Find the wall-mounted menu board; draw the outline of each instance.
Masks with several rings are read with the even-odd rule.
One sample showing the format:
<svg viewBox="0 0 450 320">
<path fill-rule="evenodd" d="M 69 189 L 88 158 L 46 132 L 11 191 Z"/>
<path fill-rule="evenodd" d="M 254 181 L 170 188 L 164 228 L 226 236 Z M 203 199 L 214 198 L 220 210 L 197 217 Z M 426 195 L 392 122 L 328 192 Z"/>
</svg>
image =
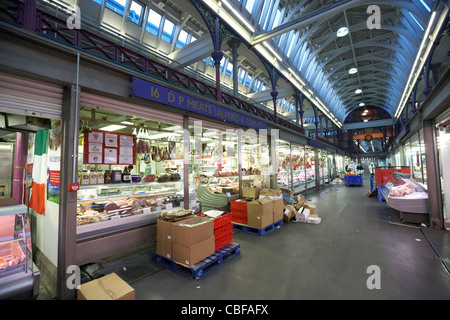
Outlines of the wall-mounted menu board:
<svg viewBox="0 0 450 320">
<path fill-rule="evenodd" d="M 84 145 L 83 164 L 94 164 L 117 165 L 135 165 L 136 153 L 136 136 L 132 134 L 111 132 L 93 129 L 89 132 L 86 132 L 84 136 Z"/>
</svg>

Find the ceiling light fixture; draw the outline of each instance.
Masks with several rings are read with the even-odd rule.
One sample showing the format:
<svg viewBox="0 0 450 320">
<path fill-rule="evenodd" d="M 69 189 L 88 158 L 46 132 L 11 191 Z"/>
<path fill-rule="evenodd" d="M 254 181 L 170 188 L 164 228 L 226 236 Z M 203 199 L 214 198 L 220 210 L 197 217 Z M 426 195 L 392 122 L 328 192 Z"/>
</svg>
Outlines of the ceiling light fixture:
<svg viewBox="0 0 450 320">
<path fill-rule="evenodd" d="M 362 90 L 358 88 L 359 89 L 355 90 L 355 94 L 359 94 L 362 93 Z"/>
<path fill-rule="evenodd" d="M 365 104 L 366 103 L 362 102 L 358 105 L 361 107 L 365 106 Z"/>
<path fill-rule="evenodd" d="M 121 129 L 126 128 L 126 126 L 120 125 L 107 125 L 109 126 L 102 127 L 101 130 L 106 131 L 116 131 Z"/>
<path fill-rule="evenodd" d="M 346 27 L 342 27 L 337 31 L 337 35 L 338 37 L 342 37 L 346 36 L 349 32 L 348 28 Z"/>
<path fill-rule="evenodd" d="M 354 74 L 358 72 L 358 69 L 354 67 L 349 70 L 349 74 Z"/>
</svg>

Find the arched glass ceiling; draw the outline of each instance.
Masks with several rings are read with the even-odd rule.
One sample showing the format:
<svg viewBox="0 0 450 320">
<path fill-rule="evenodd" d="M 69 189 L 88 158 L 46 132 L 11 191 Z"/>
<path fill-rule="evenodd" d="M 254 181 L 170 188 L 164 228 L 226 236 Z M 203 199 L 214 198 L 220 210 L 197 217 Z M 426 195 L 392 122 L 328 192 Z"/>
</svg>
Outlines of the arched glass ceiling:
<svg viewBox="0 0 450 320">
<path fill-rule="evenodd" d="M 293 70 L 297 70 L 308 86 L 314 90 L 325 105 L 329 107 L 336 117 L 341 121 L 362 102 L 384 108 L 393 116 L 402 98 L 403 88 L 406 84 L 429 19 L 433 0 L 403 1 L 339 1 L 281 0 L 279 1 L 264 1 L 263 10 L 258 10 L 255 4 L 251 13 L 251 20 L 260 22 L 258 32 L 270 34 L 274 27 L 269 16 L 275 12 L 281 12 L 282 17 L 276 27 L 286 29 L 267 40 L 283 54 Z M 344 10 L 331 10 L 325 19 L 320 19 L 293 29 L 290 24 L 324 7 L 333 5 L 338 2 L 354 2 Z M 371 15 L 366 12 L 371 3 L 376 3 L 380 11 L 380 29 L 369 29 L 367 23 Z M 337 31 L 343 27 L 349 28 L 345 36 L 338 36 Z M 349 74 L 350 68 L 357 68 L 357 72 Z M 354 93 L 357 88 L 363 91 L 359 94 Z"/>
<path fill-rule="evenodd" d="M 346 116 L 361 103 L 383 108 L 393 116 L 397 109 L 432 12 L 438 0 L 338 0 L 201 0 L 209 7 L 232 16 L 237 11 L 245 21 L 234 18 L 246 31 L 245 38 L 255 48 L 261 44 L 269 44 L 279 57 L 274 65 L 300 80 L 302 89 L 313 102 L 343 123 Z M 213 80 L 215 76 L 210 57 L 213 50 L 210 36 L 202 19 L 190 0 L 91 0 L 99 7 L 100 13 L 92 7 L 82 9 L 84 22 L 90 19 L 113 30 L 117 30 L 121 37 L 137 41 L 145 48 L 154 49 L 174 64 L 192 70 L 197 74 Z M 239 90 L 241 94 L 271 107 L 270 80 L 261 63 L 241 50 L 250 50 L 241 46 L 238 58 Z M 277 102 L 279 112 L 295 119 L 295 100 L 291 84 L 283 80 L 276 89 L 281 93 Z M 231 49 L 225 45 L 221 67 L 222 75 L 221 82 L 232 91 L 232 60 Z M 380 8 L 380 29 L 368 29 L 367 22 L 372 14 L 366 10 L 374 3 Z M 343 36 L 336 33 L 344 26 L 350 31 Z M 357 73 L 349 74 L 350 68 L 357 68 Z M 355 89 L 361 89 L 362 93 L 356 94 Z M 254 30 L 250 30 L 245 24 L 253 26 Z M 82 0 L 80 6 L 87 2 Z"/>
</svg>

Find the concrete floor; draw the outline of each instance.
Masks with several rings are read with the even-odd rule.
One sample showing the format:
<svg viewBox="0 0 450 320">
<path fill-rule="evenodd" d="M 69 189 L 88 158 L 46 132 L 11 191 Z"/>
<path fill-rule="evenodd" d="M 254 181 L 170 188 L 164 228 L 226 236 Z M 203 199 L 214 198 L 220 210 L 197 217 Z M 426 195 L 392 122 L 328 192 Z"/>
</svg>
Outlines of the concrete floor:
<svg viewBox="0 0 450 320">
<path fill-rule="evenodd" d="M 412 225 L 402 225 L 399 213 L 373 198 L 367 197 L 370 187 L 366 176 L 363 187 L 349 187 L 342 185 L 326 185 L 321 192 L 309 192 L 306 203 L 315 204 L 317 213 L 322 219 L 321 224 L 288 223 L 264 236 L 258 236 L 241 232 L 234 233 L 233 241 L 240 244 L 241 254 L 226 261 L 199 280 L 193 280 L 156 265 L 153 260 L 154 246 L 148 247 L 118 259 L 102 262 L 101 268 L 92 272 L 115 272 L 135 289 L 136 300 L 207 300 L 288 300 L 309 299 L 318 300 L 339 299 L 365 300 L 378 299 L 450 299 L 450 231 L 438 230 Z M 380 276 L 380 289 L 369 289 L 366 282 L 373 272 L 368 273 L 368 266 L 379 266 Z"/>
</svg>

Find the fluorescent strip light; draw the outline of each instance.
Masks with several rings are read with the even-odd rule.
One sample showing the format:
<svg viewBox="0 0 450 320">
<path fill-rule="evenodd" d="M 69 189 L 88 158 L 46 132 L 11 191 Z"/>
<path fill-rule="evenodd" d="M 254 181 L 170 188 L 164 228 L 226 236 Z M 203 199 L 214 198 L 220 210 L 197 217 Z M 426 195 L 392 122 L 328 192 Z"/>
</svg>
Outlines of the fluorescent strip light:
<svg viewBox="0 0 450 320">
<path fill-rule="evenodd" d="M 424 36 L 419 50 L 412 68 L 401 99 L 398 107 L 394 117 L 397 118 L 401 113 L 413 88 L 413 85 L 419 76 L 420 72 L 416 72 L 416 66 L 419 61 L 421 57 L 421 53 L 430 34 L 432 25 L 436 16 L 436 11 L 433 11 L 431 18 Z M 441 14 L 440 21 L 436 24 L 436 29 L 439 30 L 443 21 L 443 18 L 448 14 L 448 10 L 445 10 L 445 14 Z M 430 39 L 433 41 L 429 41 L 428 46 L 427 52 L 431 51 L 431 45 L 435 39 Z M 426 60 L 427 59 L 422 59 L 421 66 L 417 70 L 421 70 Z M 429 53 L 422 55 L 422 56 L 426 57 Z"/>
<path fill-rule="evenodd" d="M 110 125 L 100 128 L 101 130 L 106 131 L 116 131 L 121 129 L 126 128 L 126 126 L 120 125 Z"/>
<path fill-rule="evenodd" d="M 255 32 L 255 30 L 252 25 L 248 23 L 246 19 L 235 9 L 234 8 L 227 0 L 222 0 L 222 3 L 230 9 L 239 19 L 251 32 Z"/>
</svg>

